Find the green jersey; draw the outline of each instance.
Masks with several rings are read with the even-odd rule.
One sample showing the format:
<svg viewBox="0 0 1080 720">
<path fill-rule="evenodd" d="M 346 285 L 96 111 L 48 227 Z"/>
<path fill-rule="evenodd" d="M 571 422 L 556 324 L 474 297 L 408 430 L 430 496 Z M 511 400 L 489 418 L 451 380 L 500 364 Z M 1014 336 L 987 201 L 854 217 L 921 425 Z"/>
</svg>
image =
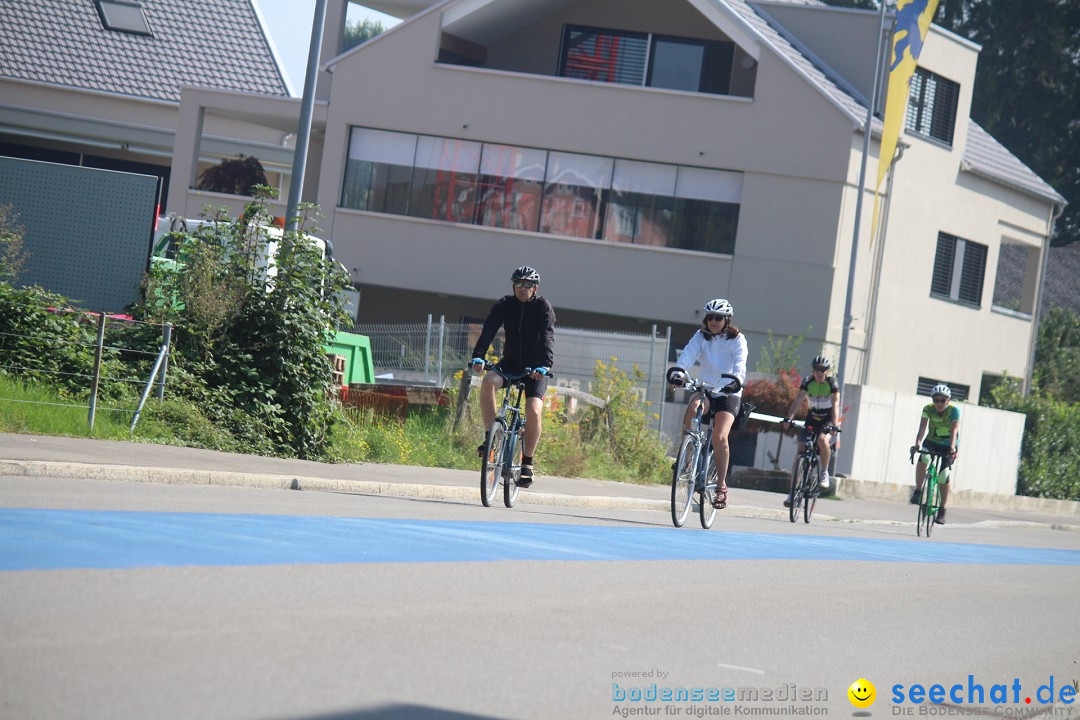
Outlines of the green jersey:
<svg viewBox="0 0 1080 720">
<path fill-rule="evenodd" d="M 952 425 L 960 420 L 960 409 L 950 404 L 939 414 L 932 403 L 925 406 L 922 411 L 921 417 L 928 420 L 928 433 L 925 441 L 948 446 L 950 442 Z M 957 447 L 959 442 L 959 433 L 957 439 Z"/>
<path fill-rule="evenodd" d="M 833 416 L 833 395 L 840 391 L 833 376 L 827 376 L 823 382 L 817 382 L 812 375 L 804 378 L 798 389 L 805 392 L 809 409 L 807 419 L 814 421 L 823 421 L 828 422 L 837 420 Z"/>
</svg>

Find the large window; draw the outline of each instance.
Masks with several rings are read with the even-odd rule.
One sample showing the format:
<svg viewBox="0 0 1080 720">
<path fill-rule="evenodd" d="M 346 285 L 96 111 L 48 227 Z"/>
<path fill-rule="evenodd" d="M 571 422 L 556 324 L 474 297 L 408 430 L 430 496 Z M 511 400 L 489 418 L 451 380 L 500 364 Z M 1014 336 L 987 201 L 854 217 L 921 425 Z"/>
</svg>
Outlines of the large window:
<svg viewBox="0 0 1080 720">
<path fill-rule="evenodd" d="M 917 381 L 916 394 L 922 396 L 929 396 L 934 386 L 943 383 L 949 387 L 951 392 L 951 399 L 954 401 L 963 401 L 967 400 L 970 394 L 970 386 L 954 382 L 939 379 L 920 376 Z"/>
<path fill-rule="evenodd" d="M 613 163 L 611 159 L 597 156 L 550 152 L 548 156 L 547 172 L 540 226 L 541 232 L 574 237 L 589 238 L 597 237 L 600 216 L 599 212 L 605 190 L 609 187 Z"/>
<path fill-rule="evenodd" d="M 569 153 L 360 128 L 352 128 L 341 201 L 345 208 L 573 237 L 729 254 L 734 252 L 743 177 L 740 173 Z"/>
<path fill-rule="evenodd" d="M 910 82 L 910 90 L 906 118 L 906 128 L 908 132 L 935 139 L 949 145 L 952 144 L 959 97 L 959 84 L 921 68 L 917 68 Z"/>
<path fill-rule="evenodd" d="M 508 229 L 534 231 L 538 230 L 539 218 L 547 158 L 547 152 L 540 150 L 493 144 L 484 144 L 482 150 L 476 219 L 477 224 Z"/>
<path fill-rule="evenodd" d="M 578 26 L 567 26 L 564 31 L 559 71 L 559 76 L 587 80 L 727 95 L 730 87 L 732 64 L 735 46 L 731 41 L 714 41 Z"/>
<path fill-rule="evenodd" d="M 353 128 L 351 135 L 343 189 L 342 206 L 356 209 L 395 214 L 405 214 L 408 208 L 409 190 L 416 152 L 417 136 L 371 129 Z"/>
<path fill-rule="evenodd" d="M 476 196 L 477 178 L 480 162 L 480 143 L 469 141 L 420 136 L 417 142 L 410 203 L 408 214 L 417 217 L 467 223 L 473 223 Z"/>
<path fill-rule="evenodd" d="M 965 240 L 943 233 L 939 233 L 931 286 L 931 296 L 949 299 L 977 306 L 981 306 L 981 301 L 987 253 L 987 246 Z"/>
</svg>

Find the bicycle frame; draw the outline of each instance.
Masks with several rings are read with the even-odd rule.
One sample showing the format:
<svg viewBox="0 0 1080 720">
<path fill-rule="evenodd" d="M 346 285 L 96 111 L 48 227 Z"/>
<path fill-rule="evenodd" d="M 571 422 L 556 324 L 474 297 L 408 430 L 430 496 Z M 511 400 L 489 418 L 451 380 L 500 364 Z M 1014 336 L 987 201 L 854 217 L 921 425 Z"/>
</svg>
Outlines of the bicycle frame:
<svg viewBox="0 0 1080 720">
<path fill-rule="evenodd" d="M 915 463 L 915 454 L 920 456 L 928 455 L 929 459 L 924 477 L 923 488 L 919 502 L 917 520 L 917 534 L 922 535 L 924 530 L 927 537 L 931 534 L 940 506 L 940 491 L 939 487 L 940 479 L 940 465 L 944 456 L 942 453 L 929 449 L 924 446 L 911 454 L 911 462 Z"/>
<path fill-rule="evenodd" d="M 485 368 L 498 374 L 504 382 L 504 393 L 502 405 L 487 433 L 484 456 L 481 471 L 481 498 L 485 507 L 490 507 L 499 484 L 503 485 L 503 500 L 506 507 L 513 507 L 520 489 L 517 483 L 520 477 L 523 440 L 526 418 L 521 406 L 525 391 L 525 380 L 531 372 L 530 368 L 519 375 L 509 375 L 487 362 Z"/>
</svg>

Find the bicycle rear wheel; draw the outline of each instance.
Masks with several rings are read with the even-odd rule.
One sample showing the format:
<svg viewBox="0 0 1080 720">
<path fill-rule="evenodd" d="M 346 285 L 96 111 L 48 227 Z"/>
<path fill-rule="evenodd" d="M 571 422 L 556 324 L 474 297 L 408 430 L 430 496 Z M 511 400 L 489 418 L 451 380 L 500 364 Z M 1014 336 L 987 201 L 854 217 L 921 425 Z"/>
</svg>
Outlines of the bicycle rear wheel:
<svg viewBox="0 0 1080 720">
<path fill-rule="evenodd" d="M 705 485 L 699 494 L 700 498 L 699 507 L 699 518 L 703 529 L 710 529 L 717 513 L 717 509 L 713 503 L 714 495 L 718 483 L 717 470 L 714 458 L 710 452 L 706 466 Z"/>
<path fill-rule="evenodd" d="M 799 456 L 797 459 L 792 482 L 793 486 L 791 494 L 791 504 L 789 510 L 789 518 L 792 523 L 796 522 L 802 503 L 802 499 L 805 488 L 805 477 L 807 473 L 808 463 L 805 457 Z"/>
<path fill-rule="evenodd" d="M 811 516 L 814 510 L 818 493 L 818 485 L 817 474 L 819 470 L 816 462 L 806 465 L 806 474 L 803 479 L 803 510 L 804 524 L 809 524 Z"/>
<path fill-rule="evenodd" d="M 673 524 L 677 527 L 682 527 L 687 519 L 693 498 L 696 467 L 697 463 L 698 447 L 696 440 L 692 435 L 685 435 L 675 462 L 673 473 L 671 496 L 671 513 Z"/>
<path fill-rule="evenodd" d="M 501 420 L 496 420 L 491 426 L 486 436 L 481 472 L 481 498 L 484 506 L 489 508 L 493 504 L 502 470 L 503 460 L 502 456 L 505 433 L 505 427 Z"/>
<path fill-rule="evenodd" d="M 516 482 L 520 476 L 523 447 L 522 438 L 519 436 L 509 437 L 508 441 L 512 446 L 512 451 L 507 459 L 508 465 L 504 470 L 503 493 L 504 505 L 508 508 L 512 508 L 517 499 L 520 488 Z"/>
</svg>

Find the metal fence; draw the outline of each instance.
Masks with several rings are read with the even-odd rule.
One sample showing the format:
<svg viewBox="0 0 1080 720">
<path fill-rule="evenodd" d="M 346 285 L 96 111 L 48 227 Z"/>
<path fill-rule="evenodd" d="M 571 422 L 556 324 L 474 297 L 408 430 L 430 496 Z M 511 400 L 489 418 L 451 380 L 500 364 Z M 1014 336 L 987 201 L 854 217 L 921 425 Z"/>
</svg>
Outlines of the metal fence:
<svg viewBox="0 0 1080 720">
<path fill-rule="evenodd" d="M 554 385 L 592 393 L 594 376 L 598 361 L 621 370 L 633 377 L 636 368 L 643 376 L 637 384 L 639 399 L 650 404 L 651 425 L 657 429 L 662 426 L 663 400 L 666 387 L 664 376 L 670 345 L 670 327 L 660 334 L 654 325 L 648 333 L 624 333 L 559 327 L 555 329 Z M 481 324 L 449 324 L 441 317 L 428 316 L 427 323 L 407 324 L 357 324 L 355 331 L 370 338 L 376 377 L 448 387 L 453 384 L 453 375 L 467 366 L 481 330 Z M 501 331 L 492 344 L 492 355 L 501 356 L 503 339 Z"/>
<path fill-rule="evenodd" d="M 60 402 L 0 396 L 0 406 L 21 403 L 62 407 L 86 408 L 88 425 L 92 432 L 97 412 L 110 412 L 132 415 L 132 429 L 151 391 L 156 387 L 158 400 L 162 398 L 166 382 L 169 352 L 171 345 L 172 325 L 134 320 L 128 316 L 68 309 L 55 309 L 53 314 L 84 326 L 82 338 L 67 342 L 67 347 L 40 347 L 41 343 L 55 342 L 47 332 L 0 332 L 0 373 L 17 381 L 33 380 L 63 389 L 59 394 Z M 55 358 L 67 352 L 93 353 L 92 363 L 64 363 Z M 67 398 L 82 398 L 85 394 L 86 400 L 63 402 Z"/>
</svg>

